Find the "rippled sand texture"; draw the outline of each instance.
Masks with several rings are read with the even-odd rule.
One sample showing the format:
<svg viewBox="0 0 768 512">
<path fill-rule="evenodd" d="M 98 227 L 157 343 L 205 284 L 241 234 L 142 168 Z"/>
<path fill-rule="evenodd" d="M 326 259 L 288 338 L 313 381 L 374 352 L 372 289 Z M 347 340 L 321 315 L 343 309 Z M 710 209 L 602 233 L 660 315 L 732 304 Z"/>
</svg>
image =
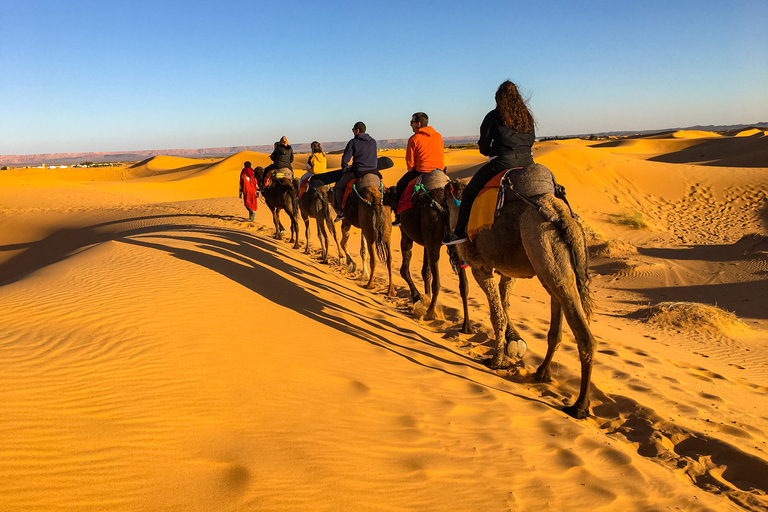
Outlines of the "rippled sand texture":
<svg viewBox="0 0 768 512">
<path fill-rule="evenodd" d="M 599 342 L 593 379 L 592 417 L 577 422 L 560 411 L 578 394 L 579 360 L 569 329 L 554 362 L 552 384 L 536 384 L 531 376 L 544 355 L 549 318 L 548 298 L 536 279 L 518 282 L 512 305 L 516 326 L 530 346 L 519 367 L 492 373 L 481 364 L 495 346 L 484 295 L 472 281 L 470 303 L 474 335 L 460 335 L 461 306 L 456 279 L 443 256 L 441 319 L 425 323 L 413 311 L 404 281 L 395 272 L 396 298 L 385 298 L 386 277 L 380 264 L 374 291 L 363 290 L 360 276 L 345 273 L 332 246 L 332 265 L 321 265 L 313 224 L 310 257 L 273 238 L 272 220 L 262 203 L 252 224 L 236 193 L 242 161 L 265 165 L 267 156 L 248 152 L 220 161 L 159 157 L 131 166 L 103 170 L 37 169 L 0 171 L 0 475 L 0 510 L 226 511 L 365 510 L 764 510 L 768 505 L 768 282 L 768 136 L 757 130 L 730 137 L 688 132 L 612 141 L 554 140 L 535 146 L 535 158 L 554 171 L 590 232 L 592 287 L 599 302 L 593 328 Z M 730 329 L 689 321 L 681 324 L 650 322 L 641 313 L 647 306 L 669 301 L 708 303 L 736 314 L 740 322 Z M 452 177 L 468 176 L 484 161 L 476 150 L 449 150 L 446 158 Z M 388 151 L 397 165 L 384 175 L 391 186 L 404 170 L 404 151 Z M 412 271 L 418 282 L 422 251 L 415 250 Z M 399 231 L 394 229 L 395 268 L 400 266 Z M 359 264 L 358 232 L 348 246 Z M 640 218 L 648 225 L 642 230 L 627 221 Z"/>
</svg>

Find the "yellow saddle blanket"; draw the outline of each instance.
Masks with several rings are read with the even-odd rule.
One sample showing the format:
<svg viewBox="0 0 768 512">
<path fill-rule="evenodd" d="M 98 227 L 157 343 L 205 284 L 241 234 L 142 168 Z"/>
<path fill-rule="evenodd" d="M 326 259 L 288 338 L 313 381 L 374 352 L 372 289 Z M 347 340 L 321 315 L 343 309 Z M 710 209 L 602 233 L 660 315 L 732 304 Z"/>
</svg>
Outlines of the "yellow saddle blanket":
<svg viewBox="0 0 768 512">
<path fill-rule="evenodd" d="M 467 229 L 467 233 L 470 240 L 474 240 L 478 232 L 485 229 L 489 229 L 494 223 L 501 180 L 505 172 L 501 172 L 491 179 L 480 192 L 473 203 Z"/>
</svg>

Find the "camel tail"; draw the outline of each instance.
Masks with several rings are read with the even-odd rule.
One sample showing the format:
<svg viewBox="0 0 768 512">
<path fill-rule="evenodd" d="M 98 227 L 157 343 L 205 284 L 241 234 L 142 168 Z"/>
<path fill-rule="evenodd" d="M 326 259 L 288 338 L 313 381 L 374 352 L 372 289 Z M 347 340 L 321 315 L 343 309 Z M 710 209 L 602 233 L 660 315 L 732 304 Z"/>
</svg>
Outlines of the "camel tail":
<svg viewBox="0 0 768 512">
<path fill-rule="evenodd" d="M 565 238 L 568 245 L 571 258 L 571 262 L 575 273 L 577 288 L 581 299 L 582 307 L 588 320 L 591 318 L 594 308 L 594 302 L 589 285 L 590 281 L 589 276 L 589 256 L 587 244 L 586 234 L 581 225 L 577 220 L 568 215 L 563 222 Z"/>
<path fill-rule="evenodd" d="M 586 233 L 579 221 L 572 216 L 569 207 L 560 201 L 551 203 L 561 220 L 561 231 L 569 250 L 571 262 L 575 274 L 577 287 L 586 317 L 590 319 L 594 310 L 595 304 L 589 286 L 590 281 L 589 274 L 589 256 Z"/>
<path fill-rule="evenodd" d="M 381 262 L 386 262 L 388 254 L 388 249 L 384 241 L 386 217 L 385 218 L 381 192 L 377 188 L 370 187 L 371 197 L 371 206 L 373 211 L 374 244 L 378 257 Z"/>
</svg>

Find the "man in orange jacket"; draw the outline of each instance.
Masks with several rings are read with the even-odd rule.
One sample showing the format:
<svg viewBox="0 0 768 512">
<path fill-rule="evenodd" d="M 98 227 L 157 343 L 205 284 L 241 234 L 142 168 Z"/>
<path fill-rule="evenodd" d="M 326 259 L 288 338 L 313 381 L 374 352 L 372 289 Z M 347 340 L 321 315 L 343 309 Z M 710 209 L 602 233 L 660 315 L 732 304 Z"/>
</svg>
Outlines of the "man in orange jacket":
<svg viewBox="0 0 768 512">
<path fill-rule="evenodd" d="M 396 185 L 396 191 L 398 202 L 410 182 L 422 173 L 431 172 L 435 170 L 444 170 L 444 145 L 442 136 L 435 129 L 428 125 L 428 115 L 422 112 L 412 114 L 410 125 L 414 133 L 408 140 L 406 151 L 406 166 L 408 170 Z M 396 214 L 393 226 L 400 226 L 399 214 Z"/>
</svg>

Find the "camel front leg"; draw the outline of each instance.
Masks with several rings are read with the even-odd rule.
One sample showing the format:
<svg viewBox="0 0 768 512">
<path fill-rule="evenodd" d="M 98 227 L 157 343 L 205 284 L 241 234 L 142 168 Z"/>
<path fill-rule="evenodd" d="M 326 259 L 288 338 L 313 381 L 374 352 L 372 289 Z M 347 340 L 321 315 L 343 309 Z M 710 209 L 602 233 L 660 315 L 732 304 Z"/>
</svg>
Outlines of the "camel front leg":
<svg viewBox="0 0 768 512">
<path fill-rule="evenodd" d="M 356 266 L 347 249 L 347 245 L 350 237 L 350 231 L 351 225 L 343 221 L 341 229 L 342 233 L 340 261 L 342 258 L 341 254 L 343 254 L 346 261 L 347 272 L 352 273 L 356 272 Z"/>
<path fill-rule="evenodd" d="M 296 207 L 291 215 L 291 238 L 290 242 L 293 242 L 293 249 L 299 250 L 300 246 L 300 231 L 299 227 L 300 223 L 300 217 Z M 307 236 L 307 246 L 310 239 Z"/>
<path fill-rule="evenodd" d="M 412 252 L 413 242 L 401 229 L 401 251 L 402 261 L 400 269 L 400 275 L 407 283 L 411 296 L 412 301 L 414 304 L 422 298 L 413 281 L 410 271 L 410 264 L 412 257 Z"/>
<path fill-rule="evenodd" d="M 321 263 L 328 264 L 328 256 L 329 242 L 327 233 L 325 229 L 324 220 L 321 215 L 321 212 L 317 212 L 315 217 L 318 236 L 319 241 L 321 249 Z M 307 246 L 309 246 L 309 234 L 307 231 Z"/>
<path fill-rule="evenodd" d="M 465 267 L 460 267 L 458 272 L 459 276 L 459 288 L 462 301 L 464 320 L 461 331 L 464 334 L 473 334 L 474 330 L 471 326 L 469 318 L 468 298 L 469 286 Z"/>
<path fill-rule="evenodd" d="M 506 334 L 507 320 L 502 303 L 498 285 L 491 269 L 486 270 L 473 266 L 472 271 L 476 281 L 486 295 L 489 305 L 492 323 L 497 343 L 495 355 L 490 359 L 484 361 L 484 364 L 491 369 L 500 369 L 509 367 L 512 363 L 511 359 L 506 355 Z"/>
<path fill-rule="evenodd" d="M 392 262 L 391 239 L 387 237 L 386 246 L 386 262 L 388 274 L 389 283 L 388 290 L 386 295 L 390 297 L 395 297 L 395 291 L 392 276 Z M 386 222 L 390 222 L 388 218 Z"/>
<path fill-rule="evenodd" d="M 284 230 L 280 222 L 279 215 L 279 210 L 276 208 L 272 209 L 271 207 L 271 211 L 273 216 L 273 221 L 275 228 L 276 233 L 274 238 L 277 240 L 282 240 L 282 233 Z"/>
<path fill-rule="evenodd" d="M 510 299 L 517 280 L 506 276 L 502 276 L 499 285 L 502 305 L 505 317 L 507 318 L 507 324 L 505 332 L 506 344 L 506 355 L 513 358 L 521 358 L 527 349 L 527 344 L 521 337 L 512 324 L 510 317 Z"/>
<path fill-rule="evenodd" d="M 310 250 L 310 223 L 309 216 L 305 216 L 302 212 L 303 223 L 304 221 L 305 233 L 306 245 L 305 249 L 304 254 L 309 254 Z M 318 231 L 318 237 L 320 236 Z"/>
</svg>

